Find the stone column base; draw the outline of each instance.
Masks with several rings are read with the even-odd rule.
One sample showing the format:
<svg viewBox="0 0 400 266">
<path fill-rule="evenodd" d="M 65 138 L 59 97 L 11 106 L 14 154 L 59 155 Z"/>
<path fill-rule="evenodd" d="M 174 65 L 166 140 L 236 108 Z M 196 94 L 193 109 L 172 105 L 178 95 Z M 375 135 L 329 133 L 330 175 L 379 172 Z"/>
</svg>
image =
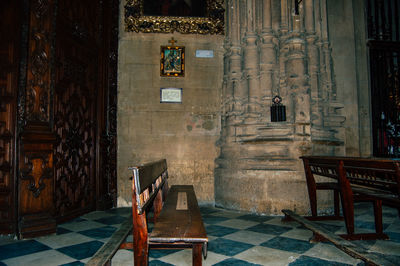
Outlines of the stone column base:
<svg viewBox="0 0 400 266">
<path fill-rule="evenodd" d="M 269 171 L 263 170 L 237 170 L 219 168 L 215 170 L 215 203 L 217 207 L 268 215 L 283 215 L 281 209 L 289 209 L 301 215 L 308 215 L 310 211 L 307 188 L 304 173 L 296 171 L 281 171 L 273 170 Z M 323 212 L 330 212 L 333 197 L 329 192 L 321 191 L 318 195 L 319 210 Z"/>
</svg>

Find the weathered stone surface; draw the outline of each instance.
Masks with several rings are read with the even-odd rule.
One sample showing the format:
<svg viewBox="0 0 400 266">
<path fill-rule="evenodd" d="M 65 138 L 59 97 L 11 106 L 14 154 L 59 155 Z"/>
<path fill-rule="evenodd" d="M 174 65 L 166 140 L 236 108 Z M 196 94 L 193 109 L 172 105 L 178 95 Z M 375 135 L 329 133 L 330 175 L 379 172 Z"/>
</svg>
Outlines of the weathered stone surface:
<svg viewBox="0 0 400 266">
<path fill-rule="evenodd" d="M 214 179 L 215 159 L 218 155 L 218 148 L 215 144 L 218 139 L 220 131 L 220 106 L 221 84 L 223 72 L 223 36 L 206 36 L 171 34 L 141 34 L 121 31 L 119 54 L 119 83 L 118 112 L 118 177 L 119 205 L 129 205 L 131 201 L 131 185 L 129 179 L 131 173 L 127 171 L 128 167 L 166 157 L 170 176 L 169 184 L 193 184 L 199 201 L 214 204 Z M 160 46 L 168 45 L 171 37 L 178 41 L 176 45 L 185 46 L 185 60 L 186 68 L 184 77 L 160 77 Z M 160 103 L 160 89 L 170 87 L 183 88 L 182 103 Z M 195 58 L 196 49 L 208 49 L 214 52 L 214 58 Z"/>
<path fill-rule="evenodd" d="M 307 0 L 301 1 L 300 14 L 293 14 L 293 0 L 226 0 L 227 27 L 225 36 L 166 34 L 144 34 L 121 31 L 119 51 L 118 144 L 118 184 L 119 194 L 118 205 L 129 205 L 131 196 L 128 166 L 167 157 L 171 184 L 194 184 L 199 202 L 214 203 L 225 208 L 279 215 L 281 209 L 288 208 L 302 214 L 308 213 L 309 209 L 303 166 L 299 159 L 300 155 L 367 155 L 371 151 L 368 85 L 368 77 L 364 25 L 360 23 L 354 23 L 362 12 L 362 0 L 346 1 Z M 172 78 L 160 77 L 160 45 L 167 45 L 171 37 L 186 48 L 186 72 L 184 78 Z M 183 104 L 160 104 L 160 89 L 164 87 L 183 88 Z M 275 95 L 281 96 L 286 109 L 286 122 L 271 122 L 270 106 Z M 320 209 L 328 213 L 331 209 L 332 194 L 322 190 L 318 195 Z M 214 50 L 214 58 L 195 58 L 196 49 Z"/>
<path fill-rule="evenodd" d="M 287 208 L 294 210 L 298 213 L 306 214 L 309 212 L 308 195 L 306 190 L 305 179 L 301 172 L 293 171 L 249 170 L 225 171 L 216 170 L 216 187 L 222 187 L 231 193 L 216 193 L 216 205 L 224 208 L 255 212 L 256 213 L 266 213 L 274 215 L 282 215 L 281 210 Z M 317 195 L 319 196 L 319 206 L 322 210 L 330 207 L 330 194 L 326 193 L 322 193 Z"/>
<path fill-rule="evenodd" d="M 225 47 L 225 70 L 223 94 L 224 104 L 222 119 L 220 144 L 221 150 L 215 177 L 215 196 L 216 204 L 223 207 L 270 214 L 279 214 L 282 208 L 296 209 L 299 213 L 306 213 L 309 207 L 303 169 L 298 156 L 308 154 L 343 155 L 344 137 L 343 123 L 346 119 L 338 112 L 344 106 L 337 102 L 337 97 L 328 36 L 327 32 L 319 32 L 315 29 L 327 28 L 327 13 L 324 1 L 302 1 L 299 14 L 289 13 L 291 1 L 268 0 L 264 1 L 246 1 L 245 7 L 240 0 L 230 0 L 229 21 Z M 280 96 L 286 109 L 286 120 L 281 122 L 271 122 L 270 113 L 271 100 L 276 94 Z M 280 6 L 280 16 L 275 16 L 273 10 Z M 254 10 L 262 10 L 262 16 L 255 16 Z M 246 12 L 235 11 L 240 8 L 244 8 Z M 259 86 L 267 86 L 266 90 Z M 235 21 L 242 21 L 236 25 Z M 308 12 L 306 17 L 303 12 Z"/>
</svg>

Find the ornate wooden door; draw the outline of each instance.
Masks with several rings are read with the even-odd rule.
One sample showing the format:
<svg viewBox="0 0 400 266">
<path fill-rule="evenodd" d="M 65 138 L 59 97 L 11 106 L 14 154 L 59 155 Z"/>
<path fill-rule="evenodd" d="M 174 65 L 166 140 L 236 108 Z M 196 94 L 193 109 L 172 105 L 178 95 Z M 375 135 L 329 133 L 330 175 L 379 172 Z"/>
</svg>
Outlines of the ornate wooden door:
<svg viewBox="0 0 400 266">
<path fill-rule="evenodd" d="M 15 190 L 15 181 L 14 177 L 15 169 L 14 157 L 15 153 L 15 136 L 16 104 L 18 83 L 19 65 L 20 21 L 20 17 L 21 9 L 18 1 L 5 0 L 0 2 L 0 16 L 2 20 L 0 24 L 0 35 L 2 40 L 0 42 L 0 232 L 8 234 L 15 232 L 16 228 L 16 213 Z"/>
<path fill-rule="evenodd" d="M 92 210 L 109 208 L 116 205 L 116 83 L 118 32 L 118 18 L 119 0 L 92 1 L 88 0 L 75 1 L 61 0 L 0 0 L 0 14 L 2 18 L 0 29 L 0 142 L 0 234 L 16 234 L 21 237 L 30 237 L 55 232 L 57 222 L 63 221 Z"/>
<path fill-rule="evenodd" d="M 100 196 L 96 192 L 102 176 L 99 172 L 103 166 L 99 160 L 102 156 L 98 140 L 101 138 L 102 128 L 105 124 L 103 120 L 105 116 L 98 116 L 107 112 L 107 107 L 102 100 L 105 92 L 105 83 L 102 77 L 104 60 L 101 55 L 103 54 L 103 30 L 102 25 L 104 15 L 101 2 L 87 0 L 75 1 L 63 0 L 58 2 L 57 28 L 56 35 L 56 49 L 54 107 L 54 130 L 57 139 L 54 156 L 55 182 L 55 204 L 58 220 L 61 221 L 95 209 L 97 200 Z"/>
</svg>

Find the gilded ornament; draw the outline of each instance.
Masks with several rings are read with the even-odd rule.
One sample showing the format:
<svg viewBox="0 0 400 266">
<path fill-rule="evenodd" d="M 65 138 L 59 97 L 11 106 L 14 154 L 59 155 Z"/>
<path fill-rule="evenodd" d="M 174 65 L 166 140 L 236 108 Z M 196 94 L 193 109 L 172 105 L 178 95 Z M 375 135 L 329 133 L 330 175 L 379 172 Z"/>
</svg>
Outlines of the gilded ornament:
<svg viewBox="0 0 400 266">
<path fill-rule="evenodd" d="M 127 0 L 125 7 L 125 31 L 129 32 L 158 33 L 170 33 L 177 32 L 185 34 L 224 34 L 224 14 L 225 12 L 223 0 L 206 0 L 206 16 L 202 17 L 191 17 L 169 16 L 148 16 L 144 15 L 143 0 Z"/>
</svg>

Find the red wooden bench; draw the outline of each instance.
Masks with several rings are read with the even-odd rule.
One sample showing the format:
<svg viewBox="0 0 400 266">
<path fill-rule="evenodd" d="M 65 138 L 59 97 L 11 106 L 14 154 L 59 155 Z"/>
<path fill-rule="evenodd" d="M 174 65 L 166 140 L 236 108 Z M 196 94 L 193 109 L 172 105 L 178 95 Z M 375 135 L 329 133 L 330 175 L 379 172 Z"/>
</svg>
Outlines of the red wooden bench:
<svg viewBox="0 0 400 266">
<path fill-rule="evenodd" d="M 143 266 L 148 264 L 149 249 L 185 249 L 189 248 L 192 249 L 192 264 L 197 266 L 202 265 L 202 253 L 206 257 L 208 239 L 206 234 L 193 186 L 189 185 L 183 186 L 179 185 L 173 186 L 169 189 L 167 180 L 168 176 L 166 159 L 159 161 L 131 168 L 133 172 L 132 185 L 132 217 L 129 217 L 103 246 L 96 253 L 86 265 L 111 265 L 112 258 L 119 249 L 133 249 L 134 253 L 134 265 L 138 265 Z M 131 231 L 133 235 L 133 243 L 125 241 Z M 152 221 L 155 225 L 149 234 L 148 221 Z M 152 218 L 147 215 L 152 208 L 153 214 Z"/>
<path fill-rule="evenodd" d="M 193 265 L 202 265 L 202 250 L 205 257 L 208 240 L 201 216 L 193 186 L 189 185 L 176 185 L 168 189 L 167 179 L 168 175 L 166 159 L 132 168 L 133 172 L 132 191 L 133 236 L 134 265 L 148 265 L 148 253 L 150 248 L 155 249 L 163 249 L 167 248 L 176 249 L 183 249 L 188 248 L 192 249 L 192 259 Z M 154 212 L 154 226 L 151 233 L 148 232 L 148 227 L 146 213 L 152 205 Z"/>
<path fill-rule="evenodd" d="M 343 216 L 345 221 L 347 233 L 343 237 L 350 240 L 365 239 L 388 239 L 387 235 L 383 233 L 382 216 L 382 204 L 386 204 L 399 209 L 400 216 L 400 173 L 399 162 L 392 160 L 387 160 L 363 158 L 343 157 L 313 156 L 303 156 L 302 159 L 304 163 L 312 216 L 307 218 L 311 220 L 316 220 L 330 218 L 339 218 L 339 204 L 338 197 L 340 194 Z M 367 201 L 372 202 L 374 207 L 375 229 L 375 233 L 354 233 L 354 201 Z M 323 190 L 330 189 L 334 191 L 334 204 L 335 214 L 331 217 L 324 217 L 317 214 L 317 190 Z M 329 182 L 316 182 L 314 175 L 329 177 L 333 181 Z"/>
<path fill-rule="evenodd" d="M 336 158 L 328 157 L 304 156 L 300 157 L 303 161 L 305 173 L 309 199 L 311 211 L 311 216 L 306 218 L 310 220 L 319 220 L 340 219 L 344 218 L 340 215 L 339 194 L 340 188 L 338 182 L 338 175 L 337 171 L 338 161 Z M 334 199 L 333 198 L 334 206 L 334 215 L 318 215 L 317 200 L 317 190 L 329 190 L 333 191 Z M 316 181 L 314 175 L 327 177 L 331 180 L 328 181 Z"/>
</svg>

